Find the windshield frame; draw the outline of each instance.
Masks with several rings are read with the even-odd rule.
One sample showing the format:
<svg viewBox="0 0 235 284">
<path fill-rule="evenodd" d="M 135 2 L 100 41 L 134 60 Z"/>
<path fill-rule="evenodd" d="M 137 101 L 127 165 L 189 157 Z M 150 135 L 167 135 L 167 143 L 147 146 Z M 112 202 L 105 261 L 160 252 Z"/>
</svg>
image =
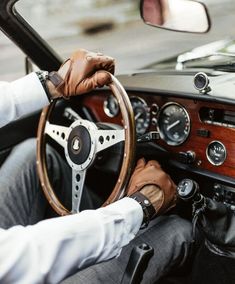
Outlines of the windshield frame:
<svg viewBox="0 0 235 284">
<path fill-rule="evenodd" d="M 0 3 L 0 28 L 5 35 L 10 39 L 41 69 L 50 71 L 57 70 L 61 64 L 62 60 L 58 54 L 49 45 L 24 19 L 16 10 L 15 5 L 19 0 L 2 0 Z"/>
</svg>

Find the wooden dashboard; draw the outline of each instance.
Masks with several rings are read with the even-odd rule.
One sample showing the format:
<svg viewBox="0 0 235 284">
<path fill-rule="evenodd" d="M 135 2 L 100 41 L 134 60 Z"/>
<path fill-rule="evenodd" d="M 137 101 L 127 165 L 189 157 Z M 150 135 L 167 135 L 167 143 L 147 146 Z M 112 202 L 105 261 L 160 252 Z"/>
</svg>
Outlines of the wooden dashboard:
<svg viewBox="0 0 235 284">
<path fill-rule="evenodd" d="M 147 131 L 156 131 L 157 129 L 156 123 L 158 119 L 158 111 L 156 111 L 156 106 L 160 109 L 167 103 L 176 103 L 183 107 L 187 112 L 190 119 L 190 130 L 189 135 L 185 141 L 181 145 L 175 146 L 168 145 L 163 139 L 158 140 L 155 142 L 171 153 L 175 153 L 191 151 L 195 154 L 195 159 L 192 163 L 192 165 L 200 169 L 206 170 L 233 178 L 235 177 L 235 120 L 233 125 L 216 121 L 209 122 L 201 117 L 202 110 L 218 110 L 221 112 L 226 111 L 235 115 L 235 106 L 226 104 L 216 103 L 194 100 L 186 98 L 179 98 L 163 95 L 135 92 L 128 92 L 129 97 L 138 97 L 143 99 L 146 103 L 148 107 L 150 115 L 150 122 Z M 111 123 L 122 124 L 122 119 L 120 113 L 113 117 L 109 117 L 104 110 L 104 102 L 111 93 L 108 91 L 97 91 L 88 96 L 84 96 L 83 101 L 83 105 L 94 117 L 96 121 L 107 122 Z M 221 142 L 225 146 L 226 155 L 225 159 L 221 165 L 215 165 L 210 162 L 206 154 L 208 146 L 213 141 Z"/>
</svg>

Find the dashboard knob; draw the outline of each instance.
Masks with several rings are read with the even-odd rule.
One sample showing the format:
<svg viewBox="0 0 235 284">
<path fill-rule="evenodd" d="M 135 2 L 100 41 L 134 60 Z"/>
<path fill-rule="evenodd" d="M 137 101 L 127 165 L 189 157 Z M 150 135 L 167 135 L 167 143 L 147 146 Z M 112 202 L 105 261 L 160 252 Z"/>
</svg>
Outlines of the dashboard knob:
<svg viewBox="0 0 235 284">
<path fill-rule="evenodd" d="M 188 150 L 190 151 L 184 152 L 179 152 L 179 158 L 180 162 L 187 164 L 192 164 L 195 160 L 196 156 L 195 152 Z"/>
</svg>

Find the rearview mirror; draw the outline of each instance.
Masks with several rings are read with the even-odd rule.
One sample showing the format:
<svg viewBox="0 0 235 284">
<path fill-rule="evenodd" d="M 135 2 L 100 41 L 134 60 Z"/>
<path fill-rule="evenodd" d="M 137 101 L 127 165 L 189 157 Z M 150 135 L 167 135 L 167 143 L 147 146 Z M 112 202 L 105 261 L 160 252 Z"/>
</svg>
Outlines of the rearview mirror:
<svg viewBox="0 0 235 284">
<path fill-rule="evenodd" d="M 153 26 L 171 30 L 187 32 L 200 33 L 204 33 L 209 31 L 210 27 L 210 19 L 205 5 L 202 3 L 189 0 L 142 0 L 140 6 L 141 17 L 146 24 Z"/>
</svg>

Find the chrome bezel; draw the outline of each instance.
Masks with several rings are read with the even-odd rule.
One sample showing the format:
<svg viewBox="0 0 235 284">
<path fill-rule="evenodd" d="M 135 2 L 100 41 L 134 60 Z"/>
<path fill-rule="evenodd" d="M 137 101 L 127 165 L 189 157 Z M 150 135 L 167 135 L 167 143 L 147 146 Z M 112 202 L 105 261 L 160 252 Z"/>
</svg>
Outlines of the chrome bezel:
<svg viewBox="0 0 235 284">
<path fill-rule="evenodd" d="M 210 142 L 207 147 L 206 152 L 206 156 L 208 160 L 211 164 L 215 166 L 219 166 L 223 164 L 225 161 L 227 157 L 227 150 L 225 146 L 222 142 L 217 140 L 214 140 Z M 225 156 L 223 161 L 218 163 L 213 162 L 210 157 L 208 153 L 209 148 L 211 144 L 213 144 L 214 143 L 218 143 L 224 148 L 225 152 Z"/>
<path fill-rule="evenodd" d="M 158 104 L 154 103 L 151 105 L 151 111 L 152 115 L 155 115 L 153 116 L 157 115 L 158 111 L 159 113 L 159 108 Z M 156 108 L 156 111 L 153 110 L 153 108 Z"/>
<path fill-rule="evenodd" d="M 106 115 L 111 118 L 116 117 L 120 111 L 120 108 L 117 100 L 115 96 L 113 95 L 109 95 L 105 100 L 103 104 L 103 109 Z M 114 114 L 111 113 L 109 108 L 108 107 L 108 100 L 111 96 L 113 97 L 117 104 L 118 108 L 117 107 L 117 112 Z"/>
<path fill-rule="evenodd" d="M 199 72 L 197 73 L 196 73 L 194 77 L 193 82 L 195 89 L 199 90 L 197 91 L 202 91 L 206 90 L 209 84 L 209 79 L 207 74 L 203 72 Z M 195 83 L 195 80 L 198 75 L 202 75 L 204 76 L 206 80 L 205 85 L 201 88 L 197 87 Z"/>
<path fill-rule="evenodd" d="M 160 109 L 157 116 L 157 127 L 156 125 L 157 130 L 159 133 L 161 139 L 165 141 L 168 145 L 173 146 L 177 146 L 181 145 L 188 139 L 191 129 L 191 120 L 189 115 L 187 111 L 183 106 L 178 103 L 174 102 L 169 102 L 165 104 L 160 108 Z M 161 115 L 163 111 L 166 107 L 171 106 L 171 105 L 175 105 L 179 107 L 183 110 L 186 115 L 187 118 L 189 122 L 189 127 L 188 132 L 184 139 L 182 141 L 176 142 L 167 140 L 165 135 L 164 134 L 161 130 L 159 126 L 159 118 Z"/>
<path fill-rule="evenodd" d="M 138 96 L 131 96 L 129 97 L 130 101 L 130 103 L 132 99 L 136 99 L 140 101 L 146 106 L 148 107 L 147 102 L 142 98 Z"/>
</svg>

